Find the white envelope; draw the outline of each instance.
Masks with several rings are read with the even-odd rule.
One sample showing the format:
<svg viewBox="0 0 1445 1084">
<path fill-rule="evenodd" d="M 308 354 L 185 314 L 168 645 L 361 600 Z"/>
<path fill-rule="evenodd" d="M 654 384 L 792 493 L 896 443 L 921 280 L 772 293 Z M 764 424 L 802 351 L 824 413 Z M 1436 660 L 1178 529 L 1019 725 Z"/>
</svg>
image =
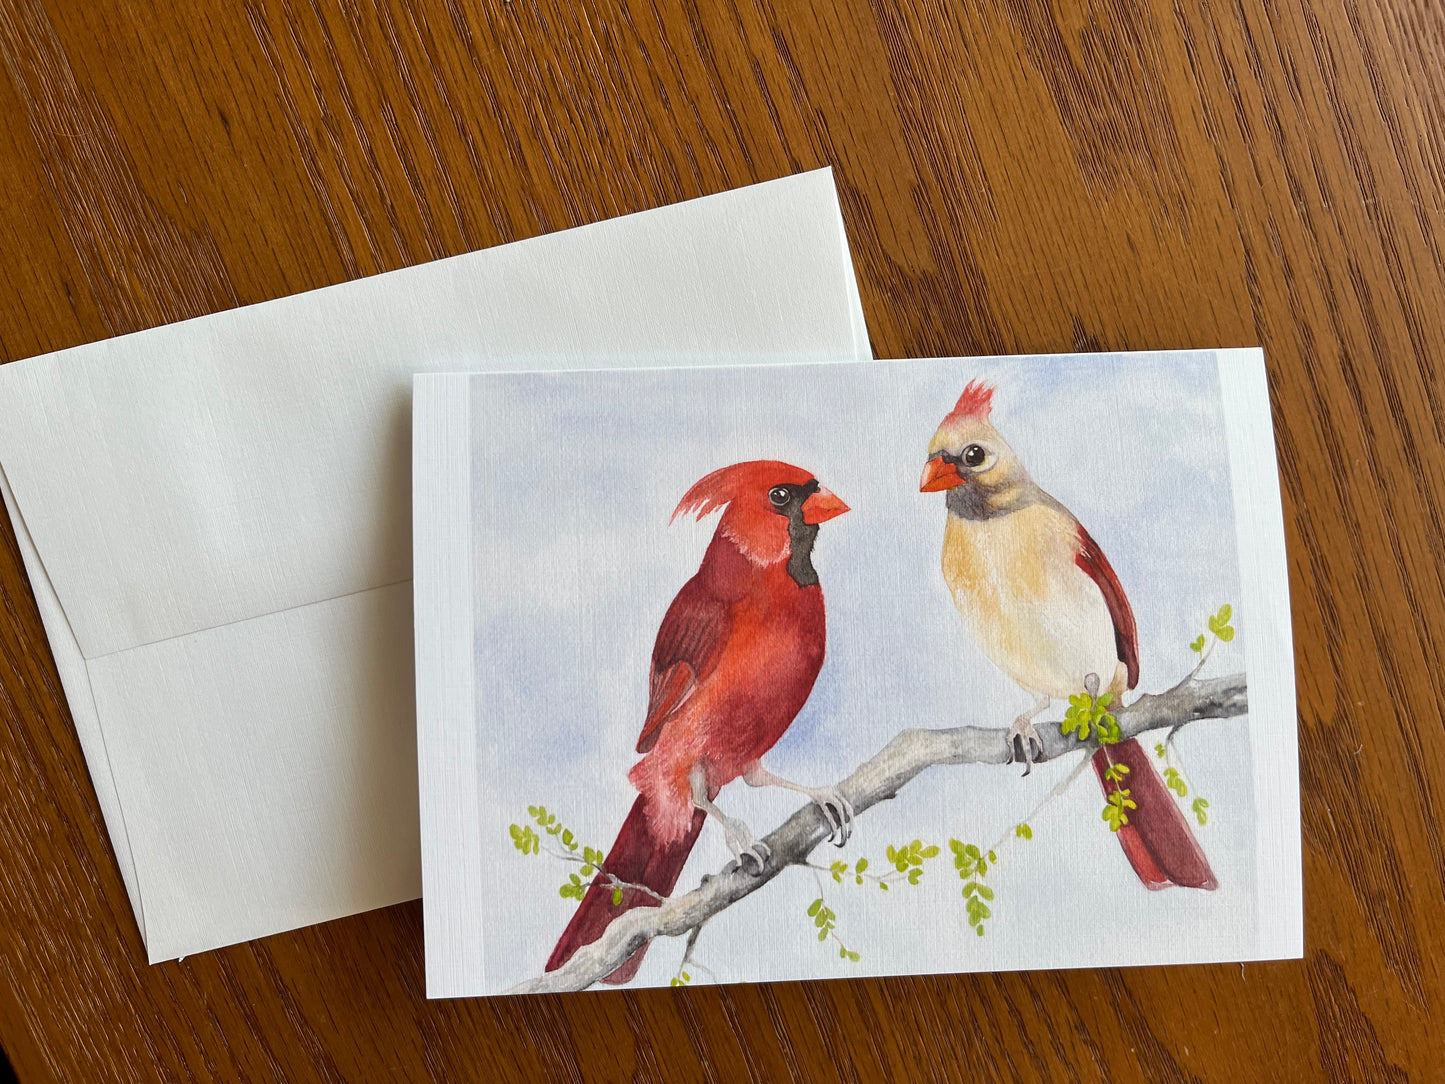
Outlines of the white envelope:
<svg viewBox="0 0 1445 1084">
<path fill-rule="evenodd" d="M 824 170 L 0 366 L 0 482 L 150 961 L 155 962 L 418 897 L 421 891 L 413 685 L 409 463 L 411 377 L 414 372 L 866 358 L 871 354 L 830 171 Z M 565 431 L 538 432 L 537 454 L 585 462 Z"/>
</svg>

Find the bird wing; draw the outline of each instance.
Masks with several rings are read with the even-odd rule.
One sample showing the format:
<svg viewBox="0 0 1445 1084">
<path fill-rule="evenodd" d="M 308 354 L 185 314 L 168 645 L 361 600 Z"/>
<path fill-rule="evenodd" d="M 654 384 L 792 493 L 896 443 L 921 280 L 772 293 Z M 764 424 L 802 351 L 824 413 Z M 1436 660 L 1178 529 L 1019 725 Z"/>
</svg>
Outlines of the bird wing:
<svg viewBox="0 0 1445 1084">
<path fill-rule="evenodd" d="M 666 721 L 676 713 L 714 669 L 721 654 L 730 620 L 730 608 L 726 600 L 708 591 L 695 577 L 683 587 L 670 606 L 659 630 L 652 655 L 648 711 L 637 746 L 637 753 L 646 753 L 656 742 Z"/>
<path fill-rule="evenodd" d="M 1130 605 L 1116 574 L 1102 550 L 1084 527 L 1080 523 L 1077 528 L 1079 549 L 1074 562 L 1092 579 L 1103 595 L 1113 623 L 1118 657 L 1126 666 L 1129 690 L 1136 687 L 1139 676 L 1139 665 L 1136 621 Z"/>
</svg>

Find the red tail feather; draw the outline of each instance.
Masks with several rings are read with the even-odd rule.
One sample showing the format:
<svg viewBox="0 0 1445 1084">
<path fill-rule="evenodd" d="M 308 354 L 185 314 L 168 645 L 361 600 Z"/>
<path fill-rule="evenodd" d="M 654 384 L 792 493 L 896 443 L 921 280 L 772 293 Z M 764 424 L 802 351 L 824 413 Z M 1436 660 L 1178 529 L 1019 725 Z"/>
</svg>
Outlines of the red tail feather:
<svg viewBox="0 0 1445 1084">
<path fill-rule="evenodd" d="M 1148 888 L 1157 890 L 1172 885 L 1209 890 L 1217 888 L 1215 876 L 1187 821 L 1145 751 L 1136 740 L 1130 739 L 1097 751 L 1093 757 L 1093 765 L 1106 796 L 1121 788 L 1130 790 L 1129 797 L 1138 807 L 1127 811 L 1128 821 L 1116 834 L 1136 874 Z M 1105 774 L 1111 762 L 1127 766 L 1129 772 L 1121 782 L 1107 781 Z"/>
<path fill-rule="evenodd" d="M 695 810 L 689 832 L 680 840 L 666 845 L 656 842 L 647 816 L 646 798 L 638 796 L 603 864 L 603 871 L 628 884 L 642 885 L 663 898 L 671 894 L 700 832 L 705 816 L 701 809 Z M 602 873 L 592 883 L 546 963 L 545 970 L 552 971 L 562 967 L 578 949 L 597 940 L 616 917 L 636 907 L 659 905 L 660 901 L 651 894 L 634 889 L 624 889 L 620 903 L 613 905 L 613 885 Z M 622 965 L 602 980 L 610 984 L 624 984 L 635 976 L 647 948 L 645 943 Z"/>
</svg>

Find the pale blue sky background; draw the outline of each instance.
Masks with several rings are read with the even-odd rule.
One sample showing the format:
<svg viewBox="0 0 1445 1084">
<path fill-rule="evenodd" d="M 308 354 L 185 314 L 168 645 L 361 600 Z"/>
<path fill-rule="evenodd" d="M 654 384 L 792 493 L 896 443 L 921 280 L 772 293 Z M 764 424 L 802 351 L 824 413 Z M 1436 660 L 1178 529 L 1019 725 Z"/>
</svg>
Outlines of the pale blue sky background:
<svg viewBox="0 0 1445 1084">
<path fill-rule="evenodd" d="M 813 784 L 839 780 L 904 726 L 1005 725 L 1031 702 L 979 652 L 961 625 L 940 574 L 944 497 L 916 491 L 928 439 L 969 378 L 996 383 L 993 420 L 1040 484 L 1074 511 L 1107 553 L 1133 603 L 1141 638 L 1141 692 L 1167 689 L 1193 665 L 1188 643 L 1222 602 L 1234 603 L 1241 638 L 1216 650 L 1211 673 L 1243 670 L 1249 606 L 1241 601 L 1229 472 L 1213 354 L 942 360 L 807 366 L 479 375 L 473 379 L 474 515 L 480 798 L 484 865 L 498 884 L 487 915 L 486 987 L 499 991 L 538 971 L 576 904 L 556 895 L 568 866 L 511 850 L 506 826 L 542 802 L 591 844 L 608 848 L 635 794 L 626 778 L 647 700 L 648 661 L 657 626 L 674 594 L 695 570 L 717 521 L 667 526 L 677 499 L 707 471 L 744 459 L 779 458 L 809 469 L 854 509 L 823 526 L 814 556 L 828 605 L 828 656 L 810 702 L 765 763 L 776 773 Z M 816 942 L 804 911 L 819 892 L 812 873 L 793 869 L 707 926 L 697 956 L 724 981 L 1197 960 L 1252 954 L 1254 943 L 1254 818 L 1246 719 L 1192 725 L 1177 741 L 1193 785 L 1211 804 L 1211 823 L 1198 833 L 1222 885 L 1216 893 L 1143 890 L 1099 815 L 1103 799 L 1090 771 L 1033 822 L 1035 839 L 1000 848 L 994 918 L 982 940 L 969 929 L 946 839 L 992 842 L 1026 814 L 1074 764 L 1056 761 L 1023 780 L 1012 767 L 933 768 L 893 801 L 864 814 L 843 857 L 881 862 L 885 846 L 918 837 L 945 846 L 920 886 L 883 892 L 825 884 L 841 936 L 864 957 L 852 965 Z M 796 796 L 734 784 L 718 800 L 763 836 L 797 806 Z M 708 825 L 678 886 L 688 888 L 729 859 L 719 830 Z M 681 942 L 654 944 L 637 982 L 666 983 L 682 954 Z M 813 856 L 826 866 L 839 852 L 825 846 Z"/>
</svg>

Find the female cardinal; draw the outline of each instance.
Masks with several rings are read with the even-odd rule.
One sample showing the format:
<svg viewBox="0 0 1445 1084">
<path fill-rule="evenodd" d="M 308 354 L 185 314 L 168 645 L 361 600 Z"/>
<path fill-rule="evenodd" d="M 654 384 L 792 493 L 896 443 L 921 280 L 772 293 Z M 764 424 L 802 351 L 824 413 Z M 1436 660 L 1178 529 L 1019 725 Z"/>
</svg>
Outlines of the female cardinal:
<svg viewBox="0 0 1445 1084">
<path fill-rule="evenodd" d="M 1016 741 L 1028 772 L 1042 743 L 1032 722 L 1051 702 L 1086 690 L 1118 696 L 1138 685 L 1139 669 L 1136 622 L 1120 582 L 1097 543 L 1067 508 L 1037 485 L 989 420 L 993 389 L 976 381 L 969 383 L 932 438 L 920 486 L 922 492 L 946 491 L 947 518 L 942 570 L 960 614 L 987 656 L 1036 700 L 1034 708 L 1016 718 L 1007 735 L 1012 760 Z M 1107 794 L 1126 785 L 1137 807 L 1117 833 L 1130 863 L 1145 885 L 1154 890 L 1171 884 L 1208 889 L 1216 888 L 1215 876 L 1183 816 L 1139 744 L 1131 738 L 1094 753 L 1094 767 Z M 1128 767 L 1127 784 L 1105 778 L 1111 763 Z"/>
<path fill-rule="evenodd" d="M 727 816 L 713 803 L 721 788 L 741 776 L 750 786 L 781 786 L 807 795 L 820 806 L 840 846 L 847 837 L 853 808 L 835 788 L 812 789 L 779 778 L 763 768 L 759 760 L 783 735 L 807 700 L 823 662 L 825 647 L 825 602 L 810 555 L 821 523 L 847 512 L 849 507 L 802 469 L 777 461 L 753 461 L 722 468 L 699 480 L 682 499 L 671 517 L 724 510 L 698 572 L 681 588 L 663 619 L 652 651 L 649 704 L 636 751 L 644 755 L 628 775 L 640 793 L 600 870 L 545 965 L 548 972 L 562 966 L 580 947 L 597 940 L 614 917 L 637 906 L 657 906 L 672 890 L 708 815 L 720 822 L 729 848 L 740 866 L 746 856 L 761 870 L 770 853 L 741 820 Z M 646 944 L 603 981 L 615 984 L 631 980 L 641 963 Z M 612 879 L 642 888 L 624 888 L 616 905 Z"/>
</svg>

